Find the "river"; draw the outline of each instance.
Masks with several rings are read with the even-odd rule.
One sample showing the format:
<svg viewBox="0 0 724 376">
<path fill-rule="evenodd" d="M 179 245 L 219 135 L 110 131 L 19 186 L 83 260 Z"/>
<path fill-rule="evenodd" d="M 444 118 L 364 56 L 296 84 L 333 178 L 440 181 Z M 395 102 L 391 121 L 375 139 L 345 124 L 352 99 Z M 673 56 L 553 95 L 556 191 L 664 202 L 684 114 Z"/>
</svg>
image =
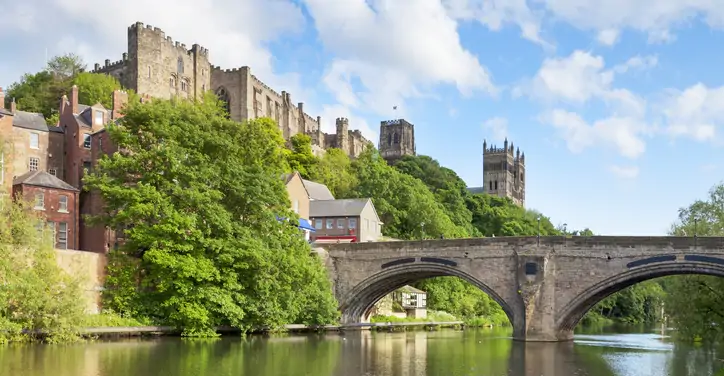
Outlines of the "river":
<svg viewBox="0 0 724 376">
<path fill-rule="evenodd" d="M 418 331 L 390 333 L 378 332 L 357 332 L 299 335 L 256 336 L 197 341 L 177 338 L 135 339 L 100 341 L 74 345 L 15 345 L 0 347 L 0 375 L 17 376 L 246 376 L 500 376 L 506 375 L 535 376 L 714 376 L 724 367 L 724 363 L 715 352 L 698 347 L 672 343 L 666 333 L 654 331 L 626 334 L 599 332 L 576 335 L 575 341 L 564 343 L 523 343 L 511 341 L 509 329 L 479 329 L 466 331 L 444 330 L 432 332 Z"/>
</svg>

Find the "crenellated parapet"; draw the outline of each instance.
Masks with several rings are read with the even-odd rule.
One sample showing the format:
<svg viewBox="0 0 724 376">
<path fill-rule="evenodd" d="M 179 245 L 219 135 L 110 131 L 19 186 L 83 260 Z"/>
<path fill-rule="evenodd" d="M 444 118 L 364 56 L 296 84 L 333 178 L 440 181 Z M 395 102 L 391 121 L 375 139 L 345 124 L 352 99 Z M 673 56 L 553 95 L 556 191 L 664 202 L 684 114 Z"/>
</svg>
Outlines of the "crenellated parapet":
<svg viewBox="0 0 724 376">
<path fill-rule="evenodd" d="M 186 44 L 179 41 L 175 41 L 171 36 L 166 36 L 165 32 L 160 28 L 149 25 L 145 25 L 141 22 L 137 22 L 127 28 L 129 35 L 134 35 L 137 37 L 141 36 L 144 38 L 152 38 L 164 43 L 169 47 L 177 49 L 179 54 L 183 54 L 190 55 L 197 54 L 208 57 L 208 49 L 205 48 L 197 44 L 193 44 L 192 49 L 187 48 Z"/>
</svg>

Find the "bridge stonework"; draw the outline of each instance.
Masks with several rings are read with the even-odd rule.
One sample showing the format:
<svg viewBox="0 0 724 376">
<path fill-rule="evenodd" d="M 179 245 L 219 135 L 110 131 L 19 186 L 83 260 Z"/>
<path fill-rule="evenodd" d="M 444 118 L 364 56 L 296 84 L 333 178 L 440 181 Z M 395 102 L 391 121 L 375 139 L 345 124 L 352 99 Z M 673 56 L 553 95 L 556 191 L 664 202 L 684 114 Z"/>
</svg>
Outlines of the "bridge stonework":
<svg viewBox="0 0 724 376">
<path fill-rule="evenodd" d="M 677 274 L 704 274 L 724 277 L 724 237 L 632 237 L 598 236 L 594 237 L 508 237 L 341 244 L 326 245 L 318 251 L 325 261 L 342 316 L 342 322 L 346 324 L 363 322 L 374 303 L 395 289 L 422 279 L 440 276 L 456 276 L 467 280 L 487 293 L 502 306 L 512 323 L 514 339 L 529 341 L 564 341 L 573 339 L 573 330 L 585 313 L 603 298 L 628 286 L 653 278 Z"/>
</svg>

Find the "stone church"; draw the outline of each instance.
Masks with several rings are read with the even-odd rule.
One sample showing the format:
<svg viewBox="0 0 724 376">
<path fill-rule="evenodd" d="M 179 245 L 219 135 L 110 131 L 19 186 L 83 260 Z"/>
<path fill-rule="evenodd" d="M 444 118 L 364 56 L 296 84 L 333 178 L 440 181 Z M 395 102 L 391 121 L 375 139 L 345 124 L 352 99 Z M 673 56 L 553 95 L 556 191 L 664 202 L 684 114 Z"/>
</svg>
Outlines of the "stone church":
<svg viewBox="0 0 724 376">
<path fill-rule="evenodd" d="M 112 62 L 107 59 L 104 65 L 96 64 L 92 72 L 108 74 L 117 78 L 125 88 L 131 89 L 142 95 L 166 99 L 175 96 L 186 98 L 201 98 L 206 91 L 211 90 L 224 102 L 231 118 L 237 121 L 244 121 L 261 117 L 269 117 L 277 122 L 286 140 L 299 132 L 311 136 L 313 149 L 318 155 L 328 148 L 340 148 L 352 157 L 358 156 L 369 142 L 358 130 L 350 130 L 347 118 L 336 118 L 336 134 L 327 134 L 321 131 L 321 118 L 308 115 L 304 110 L 303 102 L 293 104 L 290 92 L 277 92 L 253 75 L 249 67 L 225 69 L 210 64 L 209 51 L 196 43 L 190 48 L 168 36 L 159 28 L 138 22 L 128 27 L 128 52 L 122 54 L 122 60 Z"/>
</svg>

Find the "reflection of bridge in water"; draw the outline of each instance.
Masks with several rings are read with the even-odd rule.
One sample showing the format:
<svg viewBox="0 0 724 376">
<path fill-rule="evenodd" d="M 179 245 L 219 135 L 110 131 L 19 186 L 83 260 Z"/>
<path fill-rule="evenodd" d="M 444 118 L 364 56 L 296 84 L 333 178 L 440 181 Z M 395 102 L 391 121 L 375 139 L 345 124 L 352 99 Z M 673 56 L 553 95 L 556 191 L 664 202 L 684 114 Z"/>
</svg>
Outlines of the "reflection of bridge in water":
<svg viewBox="0 0 724 376">
<path fill-rule="evenodd" d="M 563 376 L 609 376 L 614 374 L 601 357 L 587 357 L 582 360 L 575 350 L 573 342 L 526 342 L 512 341 L 507 338 L 496 338 L 483 334 L 479 340 L 463 337 L 481 334 L 474 331 L 464 333 L 456 332 L 429 332 L 377 333 L 364 331 L 347 333 L 334 375 L 414 376 L 446 375 L 466 375 Z M 581 368 L 585 363 L 586 369 Z"/>
<path fill-rule="evenodd" d="M 675 274 L 704 274 L 724 277 L 724 238 L 640 237 L 599 236 L 595 237 L 506 237 L 488 238 L 340 244 L 328 245 L 318 250 L 325 260 L 342 313 L 342 323 L 362 323 L 373 304 L 393 290 L 421 279 L 440 276 L 455 276 L 465 279 L 489 294 L 504 310 L 513 326 L 515 339 L 530 341 L 556 341 L 572 339 L 573 329 L 588 310 L 605 297 L 628 286 L 650 279 Z"/>
</svg>

